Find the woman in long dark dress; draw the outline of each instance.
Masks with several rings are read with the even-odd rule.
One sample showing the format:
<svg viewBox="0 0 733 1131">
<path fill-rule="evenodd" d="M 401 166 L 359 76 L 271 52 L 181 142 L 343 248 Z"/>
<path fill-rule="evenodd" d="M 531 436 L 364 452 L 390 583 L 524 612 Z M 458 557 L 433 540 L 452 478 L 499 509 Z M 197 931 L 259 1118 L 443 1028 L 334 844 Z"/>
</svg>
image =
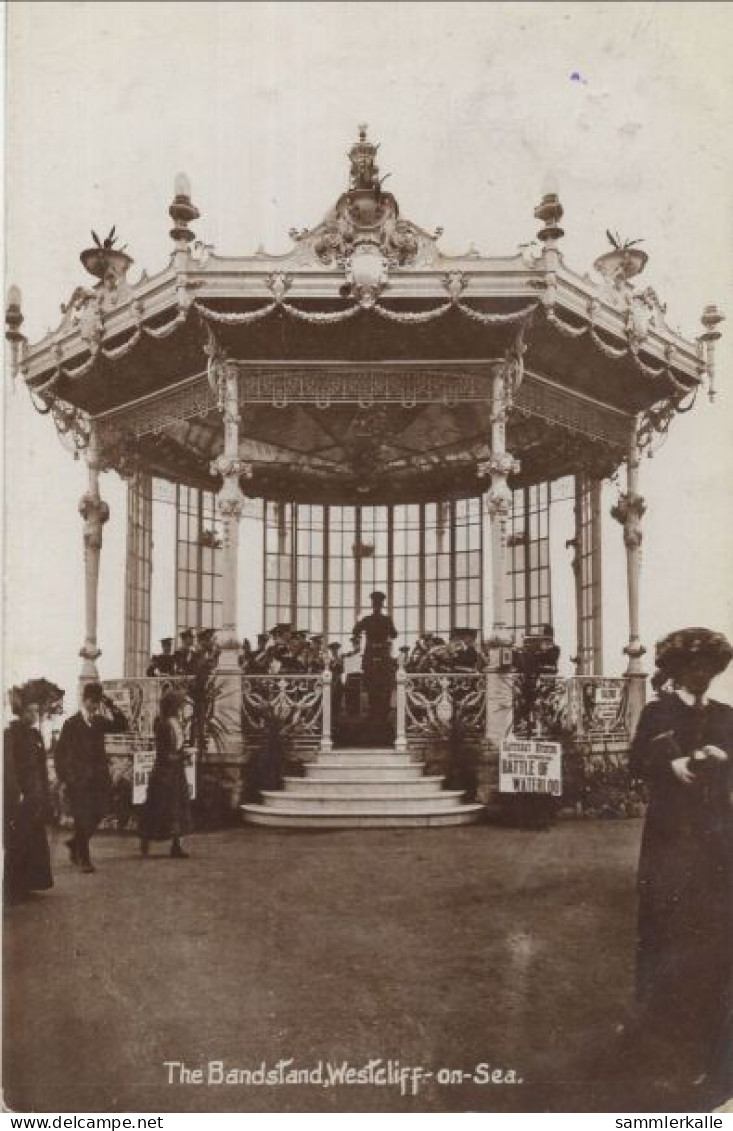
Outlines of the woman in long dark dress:
<svg viewBox="0 0 733 1131">
<path fill-rule="evenodd" d="M 30 685 L 11 691 L 11 707 L 15 717 L 4 732 L 4 833 L 5 839 L 4 890 L 10 901 L 20 899 L 29 892 L 49 890 L 53 885 L 46 823 L 50 810 L 48 776 L 45 747 L 39 730 L 40 704 Z"/>
<path fill-rule="evenodd" d="M 644 1031 L 672 1047 L 679 1069 L 691 1081 L 704 1082 L 715 1070 L 721 1055 L 723 1035 L 730 1027 L 733 938 L 733 810 L 730 803 L 733 778 L 733 707 L 706 697 L 709 684 L 728 665 L 733 651 L 724 636 L 705 629 L 684 629 L 665 638 L 657 644 L 655 685 L 663 690 L 643 710 L 632 745 L 630 765 L 632 774 L 648 783 L 649 803 L 642 839 L 638 878 L 637 995 Z"/>
<path fill-rule="evenodd" d="M 148 855 L 151 840 L 171 840 L 170 855 L 175 858 L 186 858 L 188 854 L 184 850 L 180 839 L 190 831 L 191 819 L 189 789 L 185 774 L 186 755 L 183 716 L 185 697 L 181 692 L 171 690 L 162 696 L 158 715 L 154 724 L 156 758 L 149 782 L 146 801 L 141 816 L 140 826 L 141 848 L 143 855 Z"/>
</svg>

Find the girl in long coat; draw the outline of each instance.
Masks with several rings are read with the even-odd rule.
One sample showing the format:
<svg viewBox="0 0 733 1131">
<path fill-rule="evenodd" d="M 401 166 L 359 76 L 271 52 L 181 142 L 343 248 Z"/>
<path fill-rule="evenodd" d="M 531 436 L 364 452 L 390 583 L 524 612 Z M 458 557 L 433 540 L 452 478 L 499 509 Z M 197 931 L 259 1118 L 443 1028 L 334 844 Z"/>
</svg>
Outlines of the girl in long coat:
<svg viewBox="0 0 733 1131">
<path fill-rule="evenodd" d="M 47 890 L 53 886 L 46 822 L 49 812 L 49 787 L 45 748 L 38 727 L 40 706 L 38 700 L 22 688 L 11 691 L 12 710 L 16 716 L 6 729 L 4 735 L 4 828 L 5 842 L 4 887 L 10 900 L 21 898 L 29 892 Z"/>
<path fill-rule="evenodd" d="M 655 686 L 667 687 L 643 710 L 632 746 L 630 767 L 632 774 L 648 783 L 649 803 L 642 839 L 638 877 L 637 996 L 647 1030 L 674 1044 L 688 1078 L 704 1081 L 721 1061 L 723 1038 L 730 1026 L 733 943 L 733 812 L 730 793 L 733 782 L 733 707 L 706 697 L 711 679 L 726 667 L 733 653 L 725 637 L 704 629 L 687 629 L 671 634 L 657 645 Z"/>
<path fill-rule="evenodd" d="M 175 858 L 186 858 L 187 854 L 182 847 L 181 838 L 190 831 L 191 819 L 189 789 L 185 774 L 186 753 L 184 747 L 185 738 L 183 720 L 184 694 L 171 690 L 162 696 L 158 715 L 154 724 L 156 758 L 149 782 L 146 801 L 140 820 L 141 852 L 148 855 L 150 840 L 171 840 L 170 855 Z"/>
</svg>

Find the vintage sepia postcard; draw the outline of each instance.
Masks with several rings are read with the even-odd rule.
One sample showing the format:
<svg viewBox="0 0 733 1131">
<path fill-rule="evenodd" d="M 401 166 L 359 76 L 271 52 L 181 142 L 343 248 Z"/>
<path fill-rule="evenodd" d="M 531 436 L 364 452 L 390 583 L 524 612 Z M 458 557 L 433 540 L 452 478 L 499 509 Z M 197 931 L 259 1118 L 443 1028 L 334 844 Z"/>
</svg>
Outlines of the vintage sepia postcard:
<svg viewBox="0 0 733 1131">
<path fill-rule="evenodd" d="M 728 3 L 166 3 L 11 2 L 6 5 L 4 508 L 4 882 L 2 1090 L 7 1112 L 141 1114 L 129 1126 L 159 1127 L 171 1113 L 694 1113 L 702 1128 L 733 1103 L 733 604 L 730 128 L 733 10 Z"/>
</svg>

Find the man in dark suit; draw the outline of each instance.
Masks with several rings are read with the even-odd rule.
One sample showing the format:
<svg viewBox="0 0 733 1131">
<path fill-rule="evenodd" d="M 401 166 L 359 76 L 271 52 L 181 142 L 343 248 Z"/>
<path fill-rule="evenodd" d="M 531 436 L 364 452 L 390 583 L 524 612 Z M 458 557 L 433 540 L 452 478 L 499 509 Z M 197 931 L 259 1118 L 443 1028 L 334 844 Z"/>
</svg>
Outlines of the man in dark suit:
<svg viewBox="0 0 733 1131">
<path fill-rule="evenodd" d="M 110 777 L 104 742 L 105 733 L 118 733 L 128 729 L 127 720 L 123 714 L 105 694 L 101 683 L 94 682 L 84 685 L 81 710 L 65 721 L 53 756 L 57 775 L 66 788 L 69 805 L 74 821 L 74 834 L 66 843 L 72 862 L 79 865 L 83 873 L 95 872 L 90 856 L 89 841 L 98 825 L 109 809 Z"/>
</svg>

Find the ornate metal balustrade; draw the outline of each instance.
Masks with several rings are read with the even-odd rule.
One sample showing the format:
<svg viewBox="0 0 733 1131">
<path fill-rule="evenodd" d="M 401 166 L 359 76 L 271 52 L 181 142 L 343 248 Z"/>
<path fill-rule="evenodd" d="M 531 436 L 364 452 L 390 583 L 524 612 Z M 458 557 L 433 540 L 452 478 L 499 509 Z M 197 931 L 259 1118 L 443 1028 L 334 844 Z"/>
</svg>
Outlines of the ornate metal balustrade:
<svg viewBox="0 0 733 1131">
<path fill-rule="evenodd" d="M 567 717 L 577 736 L 590 743 L 591 747 L 598 744 L 627 746 L 631 737 L 629 723 L 629 681 L 623 677 L 579 676 L 567 680 Z"/>
<path fill-rule="evenodd" d="M 128 740 L 152 740 L 155 719 L 159 710 L 160 699 L 166 691 L 174 689 L 185 693 L 193 710 L 192 685 L 192 678 L 187 676 L 172 676 L 168 677 L 150 677 L 126 678 L 103 680 L 104 691 L 115 703 L 127 719 L 129 728 Z M 107 741 L 113 744 L 118 741 L 123 745 L 123 740 L 109 735 Z"/>
<path fill-rule="evenodd" d="M 331 731 L 330 671 L 320 673 L 271 675 L 246 674 L 242 678 L 242 695 L 241 699 L 242 727 L 245 738 L 264 739 L 275 732 L 280 738 L 304 745 L 319 746 L 324 752 L 332 748 Z"/>
<path fill-rule="evenodd" d="M 628 716 L 628 681 L 623 677 L 580 676 L 567 679 L 549 675 L 540 677 L 535 682 L 527 680 L 516 674 L 506 675 L 512 689 L 512 732 L 519 737 L 545 737 L 549 739 L 570 736 L 590 751 L 626 750 L 631 737 Z"/>
<path fill-rule="evenodd" d="M 404 672 L 404 680 L 398 679 L 397 689 L 399 718 L 400 696 L 404 695 L 405 734 L 408 740 L 420 737 L 432 737 L 448 732 L 457 725 L 462 731 L 480 736 L 484 736 L 486 725 L 486 676 L 483 672 L 469 673 L 422 673 Z"/>
</svg>

